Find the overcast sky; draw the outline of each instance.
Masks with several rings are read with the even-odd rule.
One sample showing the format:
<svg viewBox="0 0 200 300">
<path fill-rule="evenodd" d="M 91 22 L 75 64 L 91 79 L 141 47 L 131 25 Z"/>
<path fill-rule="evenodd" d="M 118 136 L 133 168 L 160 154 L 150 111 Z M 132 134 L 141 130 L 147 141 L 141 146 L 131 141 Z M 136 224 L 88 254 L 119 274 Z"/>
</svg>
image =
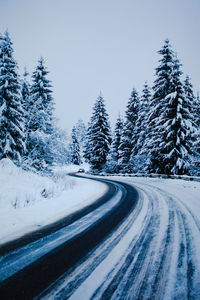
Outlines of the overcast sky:
<svg viewBox="0 0 200 300">
<path fill-rule="evenodd" d="M 71 128 L 80 118 L 87 123 L 91 115 L 93 104 L 101 89 L 105 100 L 112 125 L 119 112 L 123 115 L 133 86 L 140 92 L 146 79 L 152 85 L 159 56 L 156 52 L 162 47 L 164 39 L 169 38 L 173 48 L 177 52 L 183 66 L 183 72 L 190 75 L 196 92 L 200 85 L 200 0 L 0 0 L 0 32 L 9 31 L 14 45 L 14 55 L 19 65 L 21 74 L 25 65 L 31 74 L 40 56 L 43 56 L 50 73 L 48 78 L 52 80 L 56 110 L 56 114 L 59 118 L 61 126 L 70 132 Z"/>
</svg>

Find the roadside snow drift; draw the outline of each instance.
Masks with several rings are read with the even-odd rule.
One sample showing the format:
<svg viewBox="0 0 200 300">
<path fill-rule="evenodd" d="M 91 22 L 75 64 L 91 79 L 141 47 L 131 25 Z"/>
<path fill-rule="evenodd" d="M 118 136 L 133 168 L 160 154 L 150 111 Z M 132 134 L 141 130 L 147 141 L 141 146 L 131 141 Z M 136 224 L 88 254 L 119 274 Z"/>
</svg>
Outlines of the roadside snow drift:
<svg viewBox="0 0 200 300">
<path fill-rule="evenodd" d="M 8 159 L 1 159 L 0 164 L 0 244 L 18 237 L 26 233 L 53 222 L 67 215 L 90 202 L 95 200 L 104 193 L 106 188 L 103 184 L 81 179 L 69 177 L 64 169 L 57 170 L 54 177 L 47 177 L 25 171 L 17 167 Z"/>
</svg>

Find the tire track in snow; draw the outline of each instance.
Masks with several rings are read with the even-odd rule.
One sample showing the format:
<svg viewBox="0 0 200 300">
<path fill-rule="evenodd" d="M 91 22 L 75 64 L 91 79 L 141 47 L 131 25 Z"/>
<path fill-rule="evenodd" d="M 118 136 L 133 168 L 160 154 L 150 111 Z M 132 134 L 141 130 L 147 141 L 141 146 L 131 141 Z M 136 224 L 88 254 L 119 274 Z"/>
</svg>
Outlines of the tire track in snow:
<svg viewBox="0 0 200 300">
<path fill-rule="evenodd" d="M 192 237 L 193 235 L 189 226 L 188 225 L 188 220 L 186 215 L 183 211 L 179 211 L 179 215 L 182 223 L 183 224 L 184 236 L 185 244 L 182 243 L 180 249 L 179 257 L 178 266 L 182 267 L 184 261 L 185 267 L 186 268 L 182 268 L 182 272 L 180 272 L 180 268 L 178 268 L 179 272 L 178 273 L 178 277 L 184 273 L 185 273 L 185 276 L 181 276 L 186 278 L 187 280 L 186 284 L 187 288 L 187 292 L 186 297 L 188 299 L 195 299 L 199 298 L 200 292 L 200 269 L 198 273 L 195 266 L 195 261 L 193 258 L 195 255 L 195 250 L 194 252 L 195 247 L 193 238 Z M 192 218 L 190 221 L 190 223 L 193 219 L 196 226 L 196 221 Z M 198 296 L 197 294 L 197 290 L 199 291 Z M 181 279 L 180 282 L 182 282 Z"/>
<path fill-rule="evenodd" d="M 179 237 L 179 245 L 177 245 L 177 249 L 174 249 L 174 251 L 179 251 L 178 258 L 176 266 L 176 281 L 174 284 L 174 292 L 173 296 L 177 299 L 199 299 L 200 295 L 200 264 L 196 267 L 196 262 L 198 261 L 199 251 L 199 244 L 198 246 L 194 243 L 197 233 L 200 237 L 200 230 L 199 221 L 187 205 L 182 200 L 168 192 L 162 190 L 158 188 L 155 189 L 159 190 L 161 193 L 165 193 L 166 197 L 168 195 L 169 200 L 169 204 L 172 205 L 174 210 L 178 217 Z M 196 234 L 193 234 L 195 230 Z M 183 281 L 185 283 L 183 286 Z"/>
<path fill-rule="evenodd" d="M 152 219 L 147 217 L 151 215 L 152 206 L 150 204 L 148 209 L 149 213 L 145 218 L 145 224 L 141 231 L 139 236 L 136 237 L 138 238 L 133 239 L 130 245 L 123 258 L 118 265 L 120 266 L 114 266 L 114 267 L 108 275 L 107 278 L 106 282 L 103 283 L 96 291 L 92 296 L 91 298 L 98 299 L 110 299 L 111 297 L 117 289 L 119 285 L 124 278 L 125 274 L 129 268 L 131 264 L 134 259 L 137 259 L 139 251 L 133 251 L 133 249 L 137 249 L 137 250 L 141 248 L 143 243 L 149 239 L 153 238 L 147 234 L 147 229 L 150 225 L 152 221 Z M 117 273 L 116 271 L 117 268 Z"/>
<path fill-rule="evenodd" d="M 166 280 L 167 288 L 169 289 L 168 281 L 170 277 L 175 278 L 171 288 L 171 294 L 166 288 L 166 292 L 163 295 L 165 299 L 199 299 L 200 291 L 200 269 L 196 270 L 194 265 L 194 261 L 196 261 L 195 256 L 192 249 L 195 249 L 191 228 L 194 227 L 199 231 L 198 220 L 187 206 L 179 199 L 171 194 L 166 192 L 161 189 L 155 187 L 153 188 L 162 194 L 166 197 L 166 202 L 170 210 L 174 212 L 176 222 L 174 230 L 177 226 L 178 230 L 174 236 L 179 239 L 179 243 L 175 242 L 175 240 L 171 246 L 172 255 L 171 263 L 171 267 L 176 275 L 169 272 L 170 276 L 165 276 Z M 154 293 L 147 299 L 158 299 L 162 298 L 162 297 Z M 175 267 L 172 266 L 172 262 L 177 262 Z M 178 252 L 177 258 L 173 259 L 173 256 L 176 256 L 176 252 Z M 161 286 L 160 283 L 155 286 Z M 137 299 L 143 299 L 141 296 Z"/>
<path fill-rule="evenodd" d="M 198 221 L 185 206 L 184 208 L 177 204 L 177 199 L 172 195 L 159 188 L 149 185 L 141 185 L 136 182 L 136 186 L 140 186 L 149 196 L 149 201 L 152 205 L 152 210 L 147 210 L 151 216 L 137 239 L 133 239 L 122 260 L 115 265 L 106 276 L 104 281 L 88 299 L 157 299 L 197 299 L 200 294 L 198 287 L 199 282 L 194 267 L 194 255 L 192 251 L 192 237 L 190 225 L 192 221 L 198 229 Z M 75 295 L 72 299 L 78 299 Z M 191 220 L 188 220 L 189 213 Z M 185 209 L 187 214 L 183 213 Z M 168 215 L 166 223 L 166 214 Z M 165 222 L 162 221 L 165 217 Z M 160 205 L 161 201 L 163 205 Z"/>
<path fill-rule="evenodd" d="M 154 195 L 154 201 L 152 201 L 153 208 L 152 213 L 151 219 L 146 229 L 146 233 L 141 237 L 141 243 L 138 248 L 137 244 L 132 250 L 132 256 L 137 258 L 134 262 L 134 258 L 125 275 L 123 275 L 122 281 L 117 288 L 117 285 L 115 294 L 111 297 L 114 299 L 125 299 L 129 298 L 138 299 L 142 299 L 142 296 L 148 287 L 149 290 L 149 285 L 147 282 L 148 275 L 147 274 L 150 269 L 152 274 L 151 268 L 153 255 L 152 254 L 155 248 L 155 243 L 159 241 L 156 240 L 156 232 L 160 225 L 160 220 L 158 212 L 158 204 L 155 200 L 157 195 Z M 162 263 L 157 261 L 156 263 L 161 270 Z M 106 294 L 104 293 L 102 298 L 109 299 L 109 294 L 107 290 L 107 296 L 108 297 L 104 297 Z M 157 279 L 160 273 L 158 269 L 157 273 Z M 121 275 L 125 273 L 121 272 Z M 115 282 L 116 279 L 112 281 Z M 164 238 L 167 240 L 167 237 Z M 137 253 L 139 253 L 137 257 Z"/>
<path fill-rule="evenodd" d="M 140 292 L 139 286 L 143 284 L 143 280 L 146 273 L 145 270 L 144 265 L 148 266 L 150 263 L 151 255 L 149 255 L 150 249 L 149 251 L 148 245 L 150 245 L 152 241 L 155 236 L 155 228 L 158 227 L 160 221 L 158 217 L 159 216 L 158 205 L 155 201 L 156 195 L 154 195 L 154 201 L 153 198 L 150 201 L 148 213 L 145 218 L 145 225 L 139 236 L 133 240 L 131 246 L 129 246 L 129 250 L 120 261 L 107 276 L 106 280 L 96 291 L 92 296 L 91 299 L 110 299 L 113 294 L 113 299 L 125 299 L 127 292 L 134 284 L 133 275 L 135 279 L 135 286 L 137 287 L 137 291 Z M 73 293 L 74 289 L 70 290 L 72 287 L 69 283 L 66 288 L 63 288 L 61 292 L 56 294 L 55 298 L 61 299 L 66 298 L 68 299 Z M 115 291 L 120 289 L 122 292 L 122 285 L 121 280 L 124 284 L 124 296 L 122 293 L 116 294 Z M 135 259 L 136 260 L 133 267 L 132 263 Z M 132 276 L 130 276 L 130 272 L 132 272 Z M 137 296 L 135 292 L 134 297 Z M 116 269 L 118 270 L 116 275 Z M 110 282 L 108 286 L 108 281 Z M 82 273 L 85 274 L 85 271 Z M 153 251 L 151 248 L 151 252 Z M 128 280 L 128 278 L 132 280 Z"/>
<path fill-rule="evenodd" d="M 81 289 L 84 294 L 85 299 L 89 299 L 94 297 L 95 299 L 99 298 L 97 297 L 97 293 L 96 291 L 95 296 L 91 294 L 90 297 L 88 294 L 86 295 L 84 287 L 81 288 L 83 289 Z M 116 269 L 117 267 L 118 269 L 118 264 L 123 266 L 123 264 L 124 260 L 120 257 L 120 258 L 115 266 L 114 264 L 113 273 L 115 273 Z M 80 299 L 81 292 L 81 290 L 77 296 L 75 291 L 75 295 L 72 296 L 72 299 Z M 108 271 L 107 277 L 106 275 L 106 280 L 103 285 L 106 285 L 107 281 L 107 279 L 109 279 L 111 275 L 113 276 L 113 274 L 111 274 L 110 275 Z M 146 227 L 145 230 L 144 230 L 141 235 L 139 231 L 136 240 L 142 236 L 144 235 L 142 234 L 146 232 Z M 106 267 L 106 262 L 103 262 L 104 264 L 101 269 L 97 271 L 104 271 L 104 267 Z M 132 242 L 132 236 L 134 232 L 132 229 L 132 232 L 130 236 L 129 237 L 129 244 L 131 240 Z M 94 282 L 93 277 L 95 277 L 96 276 L 91 276 L 91 281 Z M 84 283 L 83 286 L 85 285 L 87 288 L 87 284 Z M 101 290 L 99 293 L 101 299 Z M 147 214 L 148 215 L 148 219 L 151 214 Z M 114 248 L 113 253 L 115 250 L 115 255 L 116 253 L 115 249 Z M 97 277 L 99 275 L 100 273 L 97 273 Z M 132 251 L 132 247 L 131 249 L 130 253 Z M 147 226 L 149 223 L 148 221 Z M 136 223 L 137 219 L 135 222 Z M 113 256 L 115 256 L 114 254 Z M 103 298 L 105 298 L 104 296 Z M 137 229 L 138 231 L 138 228 Z M 127 258 L 127 255 L 126 256 Z M 109 264 L 109 261 L 108 262 Z M 102 277 L 102 274 L 101 275 Z M 103 287 L 104 289 L 104 286 Z"/>
<path fill-rule="evenodd" d="M 143 206 L 143 200 L 141 196 L 139 202 L 138 200 L 136 207 L 131 211 L 129 216 L 125 220 L 119 227 L 116 231 L 112 233 L 107 237 L 105 241 L 92 251 L 75 267 L 64 274 L 54 283 L 45 291 L 34 299 L 64 299 L 64 298 L 68 299 L 73 293 L 82 283 L 98 266 L 109 254 L 115 246 L 116 246 L 131 227 L 137 218 L 140 213 Z M 147 220 L 144 220 L 145 225 Z"/>
</svg>

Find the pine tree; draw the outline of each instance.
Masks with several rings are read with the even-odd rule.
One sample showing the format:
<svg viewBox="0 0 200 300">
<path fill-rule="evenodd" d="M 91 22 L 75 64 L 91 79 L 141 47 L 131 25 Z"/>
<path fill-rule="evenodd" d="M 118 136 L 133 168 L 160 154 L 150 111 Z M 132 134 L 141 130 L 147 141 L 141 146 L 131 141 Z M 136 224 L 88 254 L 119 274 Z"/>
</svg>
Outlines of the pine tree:
<svg viewBox="0 0 200 300">
<path fill-rule="evenodd" d="M 91 126 L 90 122 L 88 122 L 88 126 L 87 128 L 85 140 L 83 144 L 83 156 L 86 162 L 88 163 L 90 162 L 90 158 L 92 153 L 92 142 L 90 141 L 91 131 Z"/>
<path fill-rule="evenodd" d="M 32 163 L 37 169 L 41 169 L 48 165 L 51 165 L 54 159 L 52 151 L 54 149 L 49 149 L 50 140 L 52 135 L 54 131 L 54 121 L 53 117 L 54 105 L 50 81 L 46 77 L 49 73 L 45 67 L 43 58 L 40 58 L 38 65 L 32 75 L 33 80 L 33 84 L 31 87 L 30 108 L 29 112 L 28 133 L 27 145 L 29 153 L 29 158 L 32 162 Z"/>
<path fill-rule="evenodd" d="M 118 163 L 120 156 L 119 150 L 121 142 L 122 136 L 123 125 L 123 121 L 120 115 L 119 115 L 117 119 L 114 131 L 114 134 L 112 146 L 115 162 L 116 161 L 118 165 Z"/>
<path fill-rule="evenodd" d="M 192 103 L 194 103 L 195 96 L 194 95 L 192 83 L 191 83 L 189 75 L 186 75 L 186 77 L 184 81 L 184 90 L 186 98 Z"/>
<path fill-rule="evenodd" d="M 195 129 L 195 131 L 193 131 L 192 138 L 191 137 L 192 142 L 190 150 L 190 174 L 193 175 L 199 175 L 200 169 L 200 103 L 198 98 L 199 97 L 195 98 L 193 90 L 193 87 L 189 76 L 187 75 L 184 82 L 184 89 L 185 97 L 188 103 L 188 109 L 191 115 L 191 120 L 193 125 Z"/>
<path fill-rule="evenodd" d="M 86 144 L 88 148 L 85 152 L 85 157 L 90 164 L 93 170 L 99 171 L 103 170 L 104 165 L 105 165 L 110 148 L 111 142 L 110 127 L 108 119 L 108 115 L 105 106 L 103 97 L 100 93 L 94 105 L 93 112 L 88 129 L 87 136 L 87 142 Z"/>
<path fill-rule="evenodd" d="M 191 115 L 193 125 L 196 127 L 200 127 L 200 109 L 199 105 L 198 100 L 194 95 L 193 89 L 193 85 L 192 84 L 189 76 L 187 74 L 186 77 L 184 81 L 184 87 L 183 85 L 186 101 L 187 99 L 188 104 L 188 108 Z"/>
<path fill-rule="evenodd" d="M 136 138 L 135 140 L 134 132 L 138 115 L 139 103 L 139 99 L 137 91 L 133 89 L 130 97 L 128 103 L 126 113 L 126 118 L 122 133 L 121 143 L 119 149 L 120 156 L 119 159 L 119 167 L 121 171 L 122 172 L 126 173 L 127 172 L 129 173 L 133 171 L 133 162 L 131 161 L 130 160 L 133 149 L 136 143 Z"/>
<path fill-rule="evenodd" d="M 196 107 L 195 114 L 196 120 L 197 128 L 200 128 L 200 100 L 199 93 L 198 91 L 196 98 Z"/>
<path fill-rule="evenodd" d="M 84 148 L 86 141 L 87 130 L 86 126 L 82 120 L 78 120 L 78 121 L 75 127 L 76 127 L 76 134 L 80 148 L 80 152 L 81 160 L 82 162 L 84 155 Z"/>
<path fill-rule="evenodd" d="M 17 64 L 13 57 L 13 52 L 12 43 L 10 38 L 8 32 L 6 32 L 4 37 L 1 35 L 0 42 L 0 158 L 9 158 L 16 162 L 16 163 L 20 163 L 25 151 L 25 147 L 24 126 L 24 111 L 22 105 L 20 91 L 20 83 L 19 76 L 17 72 Z"/>
<path fill-rule="evenodd" d="M 49 73 L 45 67 L 43 58 L 41 57 L 38 62 L 38 65 L 33 73 L 32 77 L 33 81 L 33 85 L 31 87 L 31 99 L 30 103 L 31 109 L 31 114 L 29 124 L 29 129 L 33 131 L 39 130 L 45 132 L 43 133 L 51 134 L 53 130 L 53 119 L 54 103 L 52 95 L 51 85 L 50 81 L 46 77 Z"/>
<path fill-rule="evenodd" d="M 122 133 L 123 127 L 123 121 L 119 114 L 119 116 L 116 121 L 115 127 L 112 139 L 112 143 L 110 151 L 108 155 L 107 161 L 106 165 L 105 170 L 107 173 L 118 173 L 119 171 L 119 158 L 120 156 L 119 149 L 121 142 Z"/>
<path fill-rule="evenodd" d="M 154 121 L 153 119 L 154 127 L 154 136 L 151 142 L 154 141 L 153 155 L 154 169 L 156 172 L 168 174 L 184 174 L 188 173 L 189 167 L 188 161 L 189 163 L 190 150 L 192 143 L 191 139 L 194 129 L 193 118 L 191 112 L 191 101 L 185 96 L 183 86 L 180 77 L 183 74 L 180 70 L 180 64 L 178 59 L 173 54 L 172 59 L 167 65 L 173 67 L 167 75 L 170 80 L 167 84 L 166 94 L 160 99 L 160 103 L 162 103 L 162 107 L 157 103 L 157 114 Z M 162 76 L 165 74 L 165 69 L 160 69 Z"/>
<path fill-rule="evenodd" d="M 191 99 L 185 97 L 183 86 L 180 77 L 182 73 L 180 70 L 180 64 L 178 59 L 176 58 L 174 62 L 173 79 L 174 91 L 167 96 L 168 102 L 169 100 L 167 110 L 163 112 L 162 118 L 166 120 L 163 126 L 163 145 L 161 143 L 162 151 L 165 155 L 164 160 L 164 172 L 168 174 L 187 174 L 189 169 L 189 157 L 191 152 L 190 150 L 192 146 L 192 135 L 195 130 L 193 122 L 193 118 L 191 110 L 192 104 Z"/>
<path fill-rule="evenodd" d="M 134 170 L 135 172 L 144 171 L 148 154 L 145 147 L 144 146 L 149 134 L 148 127 L 148 117 L 150 106 L 151 94 L 150 89 L 147 83 L 148 82 L 145 82 L 142 95 L 140 98 L 140 101 L 138 113 L 138 118 L 136 122 L 135 130 L 134 131 L 134 135 L 136 139 L 136 143 L 131 154 L 131 159 L 135 165 Z"/>
<path fill-rule="evenodd" d="M 197 93 L 197 97 L 195 98 L 196 106 L 195 115 L 196 127 L 196 131 L 193 136 L 193 154 L 192 167 L 190 172 L 192 176 L 193 175 L 200 176 L 200 102 L 199 93 Z"/>
<path fill-rule="evenodd" d="M 75 125 L 72 129 L 71 138 L 71 163 L 72 163 L 76 165 L 80 165 L 81 163 L 80 149 L 79 142 L 77 137 L 77 133 Z"/>
<path fill-rule="evenodd" d="M 30 84 L 27 79 L 27 78 L 29 74 L 25 68 L 22 81 L 21 87 L 21 91 L 22 103 L 25 115 L 25 133 L 26 137 L 28 133 L 28 124 L 29 120 L 30 100 Z"/>
<path fill-rule="evenodd" d="M 87 130 L 85 123 L 84 124 L 83 120 L 78 120 L 78 121 L 75 127 L 76 127 L 76 133 L 78 141 L 80 145 L 84 144 L 86 138 L 86 134 Z"/>
<path fill-rule="evenodd" d="M 161 152 L 160 145 L 162 141 L 162 133 L 160 132 L 164 121 L 161 120 L 161 115 L 163 111 L 167 109 L 167 105 L 168 101 L 167 96 L 173 92 L 173 88 L 172 77 L 174 65 L 174 59 L 175 55 L 172 49 L 168 39 L 166 39 L 164 45 L 161 50 L 157 52 L 163 57 L 159 60 L 160 64 L 156 69 L 156 79 L 153 86 L 153 95 L 151 99 L 150 106 L 150 110 L 148 116 L 148 123 L 149 133 L 145 143 L 145 147 L 148 154 L 148 160 L 146 169 L 150 172 L 160 173 L 164 172 L 163 168 L 163 164 Z"/>
</svg>

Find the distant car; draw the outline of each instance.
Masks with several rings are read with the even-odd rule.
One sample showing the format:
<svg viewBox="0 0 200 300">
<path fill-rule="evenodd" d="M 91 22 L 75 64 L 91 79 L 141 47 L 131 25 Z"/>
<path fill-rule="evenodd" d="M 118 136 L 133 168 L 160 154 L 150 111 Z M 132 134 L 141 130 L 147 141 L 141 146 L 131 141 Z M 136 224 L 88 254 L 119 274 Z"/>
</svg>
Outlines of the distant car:
<svg viewBox="0 0 200 300">
<path fill-rule="evenodd" d="M 86 171 L 82 168 L 81 168 L 77 171 L 80 173 L 84 173 Z"/>
</svg>

